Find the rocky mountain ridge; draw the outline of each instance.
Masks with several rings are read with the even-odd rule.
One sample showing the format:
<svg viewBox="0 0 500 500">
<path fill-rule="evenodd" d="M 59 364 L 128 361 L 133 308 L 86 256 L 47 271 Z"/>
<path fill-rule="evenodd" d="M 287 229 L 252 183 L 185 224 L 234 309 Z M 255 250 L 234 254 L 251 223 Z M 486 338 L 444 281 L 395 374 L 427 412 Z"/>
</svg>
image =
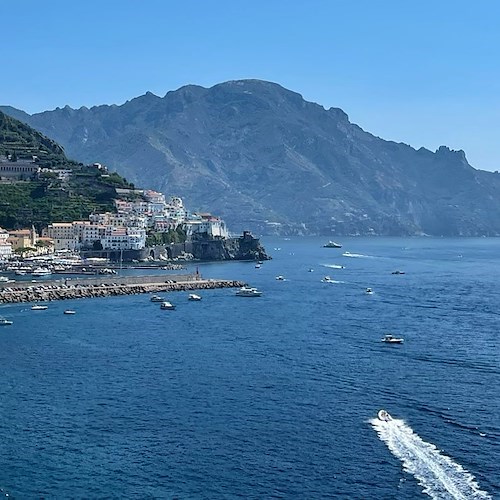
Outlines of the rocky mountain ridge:
<svg viewBox="0 0 500 500">
<path fill-rule="evenodd" d="M 381 139 L 350 122 L 346 113 L 338 108 L 325 109 L 320 105 L 306 101 L 298 94 L 273 83 L 256 80 L 242 80 L 223 83 L 210 88 L 190 85 L 168 93 L 162 98 L 148 92 L 119 106 L 99 106 L 74 110 L 68 106 L 32 115 L 7 107 L 0 107 L 4 112 L 21 120 L 63 145 L 68 155 L 83 162 L 100 161 L 138 185 L 144 185 L 163 192 L 182 196 L 189 207 L 222 215 L 234 231 L 248 228 L 260 233 L 303 234 L 321 234 L 438 235 L 455 236 L 500 235 L 500 174 L 473 169 L 468 163 L 463 151 L 453 151 L 443 146 L 435 152 Z"/>
</svg>

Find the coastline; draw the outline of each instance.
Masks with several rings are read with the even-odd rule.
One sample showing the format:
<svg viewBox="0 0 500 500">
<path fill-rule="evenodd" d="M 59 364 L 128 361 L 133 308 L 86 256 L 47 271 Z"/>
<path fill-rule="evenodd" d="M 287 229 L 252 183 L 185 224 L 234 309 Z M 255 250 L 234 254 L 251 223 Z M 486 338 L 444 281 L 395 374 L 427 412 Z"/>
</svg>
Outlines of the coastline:
<svg viewBox="0 0 500 500">
<path fill-rule="evenodd" d="M 18 283 L 13 287 L 0 289 L 0 304 L 50 301 L 83 298 L 90 298 L 151 293 L 195 290 L 242 287 L 244 282 L 233 280 L 210 279 L 206 280 L 195 274 L 169 276 L 169 280 L 165 280 L 165 276 L 139 276 L 119 278 L 115 276 L 107 278 L 92 278 L 61 281 L 46 281 L 35 286 L 30 282 Z"/>
</svg>

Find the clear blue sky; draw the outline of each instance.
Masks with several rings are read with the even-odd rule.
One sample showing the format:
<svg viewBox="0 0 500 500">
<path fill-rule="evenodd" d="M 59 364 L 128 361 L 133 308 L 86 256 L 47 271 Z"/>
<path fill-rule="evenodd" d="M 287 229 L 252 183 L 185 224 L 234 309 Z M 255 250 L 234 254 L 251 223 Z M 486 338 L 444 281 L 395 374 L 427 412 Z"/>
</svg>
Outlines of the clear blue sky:
<svg viewBox="0 0 500 500">
<path fill-rule="evenodd" d="M 0 0 L 0 16 L 2 20 L 2 68 L 0 76 L 0 104 L 10 105 L 32 113 L 67 105 L 74 107 L 120 103 L 149 91 L 161 96 L 186 84 L 209 86 L 232 79 L 255 78 L 276 82 L 326 107 L 335 106 L 343 109 L 353 122 L 380 137 L 434 150 L 441 144 L 465 151 L 473 167 L 489 170 L 500 169 L 500 2 L 493 0 L 376 1 L 370 0 L 245 0 L 156 0 L 14 1 Z"/>
</svg>

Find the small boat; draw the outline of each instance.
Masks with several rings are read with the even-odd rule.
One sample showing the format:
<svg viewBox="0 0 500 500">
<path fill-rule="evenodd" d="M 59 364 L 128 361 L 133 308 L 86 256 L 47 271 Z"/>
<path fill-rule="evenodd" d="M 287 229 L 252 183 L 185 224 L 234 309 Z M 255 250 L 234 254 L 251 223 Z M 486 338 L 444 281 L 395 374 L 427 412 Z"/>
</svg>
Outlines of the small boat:
<svg viewBox="0 0 500 500">
<path fill-rule="evenodd" d="M 196 294 L 189 294 L 188 299 L 190 301 L 198 301 L 202 300 L 202 297 Z"/>
<path fill-rule="evenodd" d="M 4 276 L 0 276 L 0 283 L 5 283 L 9 282 L 9 278 Z"/>
<path fill-rule="evenodd" d="M 64 310 L 64 314 L 68 315 L 72 315 L 76 314 L 76 311 L 74 310 Z"/>
<path fill-rule="evenodd" d="M 325 248 L 340 248 L 343 246 L 340 244 L 330 240 L 329 242 L 322 246 Z"/>
<path fill-rule="evenodd" d="M 278 277 L 277 275 L 275 279 L 280 281 L 284 281 L 285 280 L 284 276 L 280 275 Z"/>
<path fill-rule="evenodd" d="M 405 341 L 404 340 L 403 338 L 397 338 L 390 334 L 386 334 L 381 340 L 382 342 L 387 343 L 397 344 L 401 344 Z"/>
<path fill-rule="evenodd" d="M 255 268 L 258 269 L 261 267 L 261 263 L 260 265 L 259 263 L 255 265 Z"/>
<path fill-rule="evenodd" d="M 308 272 L 314 272 L 314 269 L 310 268 L 309 268 Z"/>
<path fill-rule="evenodd" d="M 392 274 L 397 275 L 404 275 L 405 273 L 404 271 L 396 270 L 392 272 Z"/>
<path fill-rule="evenodd" d="M 372 289 L 370 288 L 366 288 L 365 291 L 365 293 L 369 294 L 373 294 L 374 293 Z"/>
<path fill-rule="evenodd" d="M 335 283 L 335 279 L 334 281 L 330 276 L 325 276 L 321 281 L 321 282 L 326 283 Z"/>
<path fill-rule="evenodd" d="M 44 310 L 48 309 L 48 306 L 44 305 L 33 305 L 31 308 L 31 310 Z"/>
<path fill-rule="evenodd" d="M 390 414 L 386 411 L 382 409 L 382 410 L 379 411 L 377 415 L 378 419 L 382 421 L 388 422 L 392 420 L 393 420 Z"/>
<path fill-rule="evenodd" d="M 3 317 L 0 317 L 0 326 L 6 326 L 14 324 L 12 323 L 14 322 Z"/>
<path fill-rule="evenodd" d="M 243 297 L 258 297 L 262 295 L 262 292 L 257 289 L 258 288 L 250 287 L 246 287 L 244 286 L 239 289 L 235 294 L 236 296 Z"/>
<path fill-rule="evenodd" d="M 167 301 L 161 302 L 160 309 L 165 310 L 175 310 L 176 306 Z"/>
<path fill-rule="evenodd" d="M 27 274 L 26 270 L 18 269 L 20 270 L 16 270 L 15 273 L 17 275 L 25 275 Z"/>
<path fill-rule="evenodd" d="M 151 302 L 164 302 L 165 299 L 160 296 L 156 295 L 153 295 L 150 299 Z"/>
</svg>

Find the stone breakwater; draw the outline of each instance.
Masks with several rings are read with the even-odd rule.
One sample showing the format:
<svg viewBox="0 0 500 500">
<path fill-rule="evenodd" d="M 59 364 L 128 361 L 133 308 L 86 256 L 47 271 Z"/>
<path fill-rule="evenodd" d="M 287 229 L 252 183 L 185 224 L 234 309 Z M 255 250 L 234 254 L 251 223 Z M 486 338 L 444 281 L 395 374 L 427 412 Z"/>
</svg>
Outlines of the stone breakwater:
<svg viewBox="0 0 500 500">
<path fill-rule="evenodd" d="M 90 298 L 137 294 L 167 292 L 225 288 L 242 287 L 245 283 L 238 281 L 211 279 L 207 280 L 201 279 L 171 280 L 159 282 L 155 276 L 153 282 L 144 277 L 140 283 L 136 276 L 133 283 L 109 282 L 94 282 L 99 280 L 80 280 L 83 282 L 73 283 L 41 284 L 37 286 L 30 285 L 0 290 L 0 303 L 5 304 L 9 303 L 30 302 L 48 301 L 83 298 Z"/>
</svg>

